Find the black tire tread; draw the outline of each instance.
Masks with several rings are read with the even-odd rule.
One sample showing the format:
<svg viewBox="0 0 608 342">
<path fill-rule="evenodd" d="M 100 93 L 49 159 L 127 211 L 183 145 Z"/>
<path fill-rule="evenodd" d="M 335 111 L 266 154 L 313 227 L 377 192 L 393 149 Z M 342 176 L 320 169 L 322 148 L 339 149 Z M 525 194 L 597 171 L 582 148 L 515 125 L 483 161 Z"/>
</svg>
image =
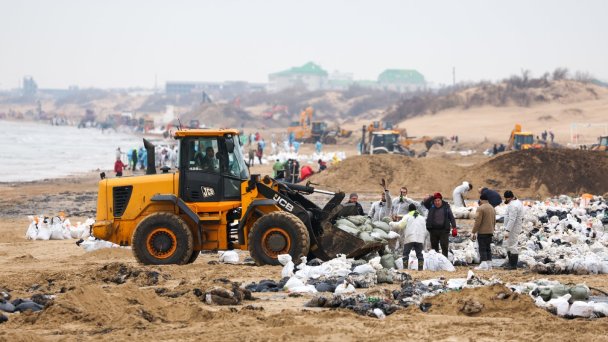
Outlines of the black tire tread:
<svg viewBox="0 0 608 342">
<path fill-rule="evenodd" d="M 148 261 L 142 251 L 146 249 L 145 242 L 145 236 L 142 236 L 143 232 L 143 229 L 138 229 L 144 224 L 153 224 L 158 221 L 163 222 L 169 222 L 174 221 L 177 229 L 183 230 L 187 237 L 187 242 L 186 251 L 180 259 L 174 264 L 180 264 L 178 265 L 186 264 L 192 256 L 193 250 L 193 239 L 192 234 L 188 226 L 183 219 L 171 212 L 157 212 L 149 215 L 140 221 L 133 233 L 131 245 L 132 245 L 132 250 L 135 257 L 139 262 L 146 265 L 155 264 L 155 263 Z M 143 242 L 144 246 L 139 246 Z M 140 248 L 144 248 L 141 251 Z"/>
<path fill-rule="evenodd" d="M 269 221 L 285 219 L 295 226 L 301 242 L 303 242 L 301 250 L 296 255 L 292 255 L 294 264 L 298 264 L 300 262 L 299 258 L 302 256 L 307 256 L 310 248 L 310 241 L 308 229 L 304 223 L 296 216 L 290 213 L 283 211 L 277 211 L 265 215 L 258 219 L 253 225 L 248 235 L 248 248 L 250 255 L 259 266 L 263 265 L 260 259 L 256 257 L 256 251 L 253 246 L 260 241 L 254 241 L 254 235 L 259 223 L 263 220 L 269 220 Z"/>
</svg>

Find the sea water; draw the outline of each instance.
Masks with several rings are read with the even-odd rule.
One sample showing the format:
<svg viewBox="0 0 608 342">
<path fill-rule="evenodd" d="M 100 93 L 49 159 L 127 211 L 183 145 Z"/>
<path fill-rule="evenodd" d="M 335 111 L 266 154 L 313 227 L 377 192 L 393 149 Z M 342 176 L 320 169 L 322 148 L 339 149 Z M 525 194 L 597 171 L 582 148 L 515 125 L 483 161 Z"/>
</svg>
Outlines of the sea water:
<svg viewBox="0 0 608 342">
<path fill-rule="evenodd" d="M 123 153 L 130 149 L 137 148 L 143 146 L 142 138 L 135 135 L 105 131 L 103 134 L 100 129 L 90 128 L 78 128 L 70 126 L 53 126 L 49 124 L 26 122 L 17 122 L 0 120 L 0 182 L 31 181 L 52 178 L 56 178 L 99 170 L 113 170 L 116 154 L 116 150 L 119 146 Z"/>
</svg>

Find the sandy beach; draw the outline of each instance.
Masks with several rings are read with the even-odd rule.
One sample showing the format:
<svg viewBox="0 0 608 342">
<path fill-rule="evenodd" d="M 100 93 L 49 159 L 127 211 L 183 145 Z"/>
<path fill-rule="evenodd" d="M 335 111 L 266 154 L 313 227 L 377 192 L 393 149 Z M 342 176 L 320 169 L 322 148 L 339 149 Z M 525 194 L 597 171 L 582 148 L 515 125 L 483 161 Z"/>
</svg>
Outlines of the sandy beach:
<svg viewBox="0 0 608 342">
<path fill-rule="evenodd" d="M 41 313 L 12 314 L 0 331 L 0 340 L 15 341 L 48 340 L 123 340 L 127 339 L 200 340 L 202 334 L 210 340 L 323 340 L 330 341 L 382 339 L 415 339 L 439 341 L 479 341 L 514 340 L 569 341 L 574 338 L 593 341 L 603 339 L 608 323 L 605 319 L 562 319 L 536 307 L 529 296 L 513 296 L 505 300 L 496 299 L 497 294 L 506 290 L 501 285 L 446 293 L 428 300 L 432 305 L 427 313 L 411 307 L 397 312 L 383 320 L 358 315 L 346 309 L 321 309 L 304 307 L 311 295 L 293 297 L 285 293 L 254 293 L 255 300 L 244 301 L 242 305 L 223 307 L 205 304 L 195 295 L 196 289 L 203 290 L 233 282 L 247 284 L 265 279 L 280 280 L 282 267 L 217 264 L 218 256 L 215 252 L 204 253 L 194 264 L 182 266 L 143 266 L 137 263 L 129 249 L 115 248 L 87 253 L 72 240 L 52 241 L 29 241 L 24 236 L 28 224 L 27 213 L 41 213 L 52 215 L 64 210 L 73 223 L 94 215 L 98 175 L 91 173 L 83 176 L 22 183 L 2 183 L 0 189 L 0 290 L 9 291 L 13 298 L 26 298 L 38 293 L 55 295 L 53 303 Z M 495 277 L 505 283 L 547 278 L 565 283 L 584 283 L 592 287 L 605 288 L 608 275 L 574 275 L 542 276 L 523 269 L 512 272 L 496 269 L 490 272 L 478 271 L 479 276 L 488 278 Z M 465 277 L 470 267 L 458 267 L 456 272 L 406 271 L 416 280 L 444 277 L 448 278 Z M 471 298 L 483 303 L 486 309 L 471 318 L 459 311 L 462 301 Z M 389 298 L 391 291 L 399 288 L 399 283 L 356 290 L 370 296 Z M 270 170 L 268 165 L 255 167 L 252 172 L 266 173 Z M 375 192 L 362 192 L 362 198 L 374 200 Z M 115 278 L 129 274 L 123 283 L 116 283 Z M 470 227 L 470 219 L 458 223 L 463 227 Z M 239 252 L 241 262 L 248 256 L 248 252 Z"/>
</svg>

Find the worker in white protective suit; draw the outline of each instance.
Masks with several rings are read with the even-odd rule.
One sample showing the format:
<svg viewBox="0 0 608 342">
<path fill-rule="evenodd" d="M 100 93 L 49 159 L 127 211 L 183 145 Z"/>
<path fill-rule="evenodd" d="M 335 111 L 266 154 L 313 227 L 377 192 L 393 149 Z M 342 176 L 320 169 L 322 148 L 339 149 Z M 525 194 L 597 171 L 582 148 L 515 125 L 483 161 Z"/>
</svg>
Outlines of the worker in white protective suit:
<svg viewBox="0 0 608 342">
<path fill-rule="evenodd" d="M 408 209 L 410 204 L 415 204 L 417 211 L 421 214 L 423 214 L 422 209 L 422 205 L 418 202 L 408 197 L 407 198 L 408 190 L 406 186 L 401 186 L 399 197 L 392 199 L 392 212 L 391 216 L 394 221 L 398 221 L 410 212 Z"/>
<path fill-rule="evenodd" d="M 504 193 L 505 202 L 504 203 L 508 205 L 506 213 L 504 216 L 505 239 L 502 241 L 507 241 L 504 244 L 506 248 L 508 256 L 508 264 L 504 267 L 507 269 L 513 270 L 517 268 L 519 250 L 518 245 L 518 237 L 522 229 L 524 214 L 524 208 L 522 202 L 515 197 L 512 191 L 508 190 Z"/>
<path fill-rule="evenodd" d="M 368 216 L 374 221 L 380 221 L 387 217 L 388 217 L 390 221 L 392 210 L 392 204 L 391 197 L 389 191 L 386 187 L 386 183 L 384 179 L 382 179 L 380 184 L 383 188 L 383 192 L 382 192 L 380 200 L 372 203 Z"/>
<path fill-rule="evenodd" d="M 391 222 L 389 223 L 391 230 L 400 232 L 401 238 L 401 243 L 403 246 L 403 255 L 406 268 L 409 263 L 409 256 L 412 249 L 414 249 L 418 260 L 418 270 L 422 272 L 424 263 L 423 252 L 423 246 L 428 233 L 426 229 L 426 220 L 416 209 L 416 205 L 412 203 L 408 207 L 409 212 L 398 222 Z"/>
<path fill-rule="evenodd" d="M 453 191 L 453 207 L 456 208 L 461 207 L 465 207 L 465 196 L 473 187 L 473 185 L 466 181 L 464 181 L 461 185 L 457 186 Z"/>
</svg>

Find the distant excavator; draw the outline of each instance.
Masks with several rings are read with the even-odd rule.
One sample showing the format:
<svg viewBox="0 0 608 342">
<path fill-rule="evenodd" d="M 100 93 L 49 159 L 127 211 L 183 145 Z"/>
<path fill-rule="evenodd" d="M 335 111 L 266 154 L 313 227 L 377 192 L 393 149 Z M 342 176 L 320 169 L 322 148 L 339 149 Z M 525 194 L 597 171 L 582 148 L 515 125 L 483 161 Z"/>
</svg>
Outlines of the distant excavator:
<svg viewBox="0 0 608 342">
<path fill-rule="evenodd" d="M 313 121 L 314 108 L 308 107 L 300 113 L 300 119 L 291 123 L 287 130 L 289 134 L 293 133 L 296 140 L 305 142 L 306 143 L 315 143 L 319 141 L 324 144 L 337 144 L 337 138 L 349 138 L 353 131 L 342 129 L 338 126 L 335 128 L 330 128 L 326 122 L 322 121 Z"/>
</svg>

